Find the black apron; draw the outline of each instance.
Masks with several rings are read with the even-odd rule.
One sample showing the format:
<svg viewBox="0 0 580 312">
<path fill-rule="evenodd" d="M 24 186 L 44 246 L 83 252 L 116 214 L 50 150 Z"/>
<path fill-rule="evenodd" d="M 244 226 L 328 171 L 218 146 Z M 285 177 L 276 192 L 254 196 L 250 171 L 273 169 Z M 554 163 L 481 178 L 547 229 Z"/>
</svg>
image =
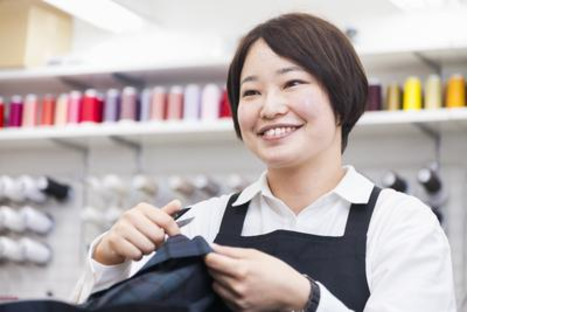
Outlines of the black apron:
<svg viewBox="0 0 580 312">
<path fill-rule="evenodd" d="M 335 296 L 349 308 L 355 311 L 362 311 L 370 295 L 365 268 L 367 232 L 374 207 L 381 189 L 375 186 L 367 204 L 351 204 L 344 235 L 339 237 L 321 236 L 285 230 L 277 230 L 267 234 L 252 236 L 241 236 L 242 230 L 249 203 L 236 207 L 232 207 L 232 203 L 237 199 L 239 193 L 232 195 L 228 202 L 220 228 L 215 242 L 220 245 L 257 249 L 284 261 L 300 273 L 305 274 L 320 282 Z"/>
</svg>

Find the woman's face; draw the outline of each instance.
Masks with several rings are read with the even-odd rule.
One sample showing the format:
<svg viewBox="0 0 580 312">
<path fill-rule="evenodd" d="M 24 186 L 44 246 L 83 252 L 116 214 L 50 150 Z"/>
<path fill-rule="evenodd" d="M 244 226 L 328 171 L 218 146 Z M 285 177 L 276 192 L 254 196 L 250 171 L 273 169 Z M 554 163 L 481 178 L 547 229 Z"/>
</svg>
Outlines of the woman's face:
<svg viewBox="0 0 580 312">
<path fill-rule="evenodd" d="M 329 161 L 331 157 L 341 157 L 341 130 L 336 124 L 335 117 L 328 96 L 320 83 L 299 65 L 274 53 L 263 40 L 259 39 L 251 47 L 245 60 L 240 79 L 240 98 L 237 115 L 243 140 L 246 146 L 270 168 L 280 168 L 300 166 L 309 162 L 322 163 Z"/>
</svg>

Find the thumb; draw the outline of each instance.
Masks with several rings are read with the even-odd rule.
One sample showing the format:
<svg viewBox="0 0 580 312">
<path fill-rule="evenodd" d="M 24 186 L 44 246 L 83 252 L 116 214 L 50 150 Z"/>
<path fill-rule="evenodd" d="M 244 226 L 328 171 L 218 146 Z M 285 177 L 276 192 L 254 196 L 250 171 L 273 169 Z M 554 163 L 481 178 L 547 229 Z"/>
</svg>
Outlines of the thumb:
<svg viewBox="0 0 580 312">
<path fill-rule="evenodd" d="M 167 204 L 163 207 L 160 209 L 162 210 L 166 213 L 170 215 L 172 215 L 180 210 L 181 210 L 182 205 L 180 201 L 176 199 Z"/>
</svg>

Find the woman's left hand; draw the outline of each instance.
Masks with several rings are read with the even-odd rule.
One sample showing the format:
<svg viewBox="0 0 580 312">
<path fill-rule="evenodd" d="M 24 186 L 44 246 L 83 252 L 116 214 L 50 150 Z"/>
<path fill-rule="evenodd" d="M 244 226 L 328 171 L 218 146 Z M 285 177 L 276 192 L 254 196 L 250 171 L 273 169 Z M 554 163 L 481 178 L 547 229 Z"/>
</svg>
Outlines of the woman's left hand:
<svg viewBox="0 0 580 312">
<path fill-rule="evenodd" d="M 235 311 L 254 311 L 275 310 L 280 311 L 301 310 L 306 304 L 310 291 L 310 283 L 307 278 L 279 259 L 254 249 L 229 247 L 213 244 L 214 251 L 205 257 L 205 262 L 209 269 L 209 273 L 214 279 L 213 288 L 219 296 L 223 298 L 229 307 Z"/>
</svg>

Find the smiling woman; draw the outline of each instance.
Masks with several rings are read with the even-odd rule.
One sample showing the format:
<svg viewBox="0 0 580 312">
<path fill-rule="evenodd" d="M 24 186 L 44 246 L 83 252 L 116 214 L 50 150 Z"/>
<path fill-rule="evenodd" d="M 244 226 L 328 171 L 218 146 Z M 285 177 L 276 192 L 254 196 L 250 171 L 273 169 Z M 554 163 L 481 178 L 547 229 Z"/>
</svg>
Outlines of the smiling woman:
<svg viewBox="0 0 580 312">
<path fill-rule="evenodd" d="M 201 236 L 214 243 L 212 252 L 204 258 L 213 282 L 213 289 L 232 310 L 239 311 L 409 311 L 456 311 L 449 247 L 446 237 L 431 209 L 413 197 L 390 189 L 380 189 L 351 166 L 342 165 L 342 155 L 348 143 L 348 135 L 365 109 L 368 86 L 360 61 L 348 39 L 333 25 L 319 18 L 304 14 L 286 14 L 258 25 L 241 42 L 230 66 L 228 81 L 228 94 L 232 109 L 236 133 L 243 143 L 268 167 L 259 179 L 239 193 L 224 195 L 198 203 L 181 217 L 195 220 L 180 229 L 170 216 L 181 206 L 174 202 L 160 209 L 147 204 L 140 204 L 127 211 L 109 231 L 95 240 L 90 249 L 90 269 L 77 292 L 86 294 L 103 289 L 134 274 L 163 243 L 165 234 L 174 235 L 180 232 L 188 237 Z"/>
</svg>

